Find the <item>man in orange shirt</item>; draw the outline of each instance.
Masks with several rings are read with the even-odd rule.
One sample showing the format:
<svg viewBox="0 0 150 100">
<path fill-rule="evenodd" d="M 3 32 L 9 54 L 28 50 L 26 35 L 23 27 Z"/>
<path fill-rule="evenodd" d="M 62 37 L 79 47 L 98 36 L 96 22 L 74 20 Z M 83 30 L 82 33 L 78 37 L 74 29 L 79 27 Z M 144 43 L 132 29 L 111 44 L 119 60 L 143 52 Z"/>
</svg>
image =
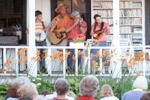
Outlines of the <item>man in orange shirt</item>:
<svg viewBox="0 0 150 100">
<path fill-rule="evenodd" d="M 56 24 L 51 27 L 50 32 L 52 32 L 56 30 L 58 30 L 62 28 L 65 28 L 70 19 L 70 17 L 68 13 L 67 15 L 66 6 L 64 4 L 60 3 L 55 10 L 58 14 L 52 21 L 51 23 L 57 22 L 56 23 Z M 57 46 L 67 46 L 67 39 L 64 39 L 61 43 L 57 44 Z M 55 32 L 57 37 L 58 37 L 58 38 L 62 36 L 62 34 L 60 33 Z"/>
</svg>

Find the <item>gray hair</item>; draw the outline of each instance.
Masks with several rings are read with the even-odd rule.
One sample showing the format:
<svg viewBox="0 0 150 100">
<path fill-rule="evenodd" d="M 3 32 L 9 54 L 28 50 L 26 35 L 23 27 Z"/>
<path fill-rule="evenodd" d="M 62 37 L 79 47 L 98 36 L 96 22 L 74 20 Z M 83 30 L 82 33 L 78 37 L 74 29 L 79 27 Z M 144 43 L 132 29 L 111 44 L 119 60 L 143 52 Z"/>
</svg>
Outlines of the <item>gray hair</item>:
<svg viewBox="0 0 150 100">
<path fill-rule="evenodd" d="M 22 85 L 30 83 L 30 81 L 28 77 L 16 77 L 18 78 L 14 79 L 14 83 L 18 83 L 18 84 Z"/>
<path fill-rule="evenodd" d="M 94 76 L 92 75 L 90 75 L 85 77 L 81 80 L 80 85 L 80 93 L 83 95 L 91 96 L 95 96 L 99 87 L 99 83 L 98 79 Z"/>
<path fill-rule="evenodd" d="M 20 98 L 21 97 L 28 97 L 33 98 L 33 96 L 37 96 L 38 94 L 38 90 L 37 92 L 36 85 L 33 83 L 29 83 L 22 85 L 17 91 L 17 92 Z"/>
<path fill-rule="evenodd" d="M 146 77 L 142 76 L 138 76 L 134 82 L 133 85 L 133 87 L 137 89 L 141 89 L 146 90 L 148 87 L 148 83 Z"/>
<path fill-rule="evenodd" d="M 70 86 L 67 80 L 62 78 L 60 78 L 56 80 L 55 85 L 55 89 L 58 95 L 65 95 L 69 90 Z"/>
</svg>

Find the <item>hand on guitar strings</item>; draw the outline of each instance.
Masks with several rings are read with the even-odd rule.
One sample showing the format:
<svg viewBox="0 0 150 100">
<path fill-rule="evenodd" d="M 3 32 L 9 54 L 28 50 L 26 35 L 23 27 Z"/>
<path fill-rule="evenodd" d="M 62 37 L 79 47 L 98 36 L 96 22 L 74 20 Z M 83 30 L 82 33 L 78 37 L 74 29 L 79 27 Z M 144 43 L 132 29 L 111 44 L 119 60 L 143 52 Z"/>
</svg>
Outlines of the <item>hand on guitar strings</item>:
<svg viewBox="0 0 150 100">
<path fill-rule="evenodd" d="M 60 39 L 62 36 L 63 35 L 58 32 L 56 32 L 57 39 L 58 37 Z"/>
</svg>

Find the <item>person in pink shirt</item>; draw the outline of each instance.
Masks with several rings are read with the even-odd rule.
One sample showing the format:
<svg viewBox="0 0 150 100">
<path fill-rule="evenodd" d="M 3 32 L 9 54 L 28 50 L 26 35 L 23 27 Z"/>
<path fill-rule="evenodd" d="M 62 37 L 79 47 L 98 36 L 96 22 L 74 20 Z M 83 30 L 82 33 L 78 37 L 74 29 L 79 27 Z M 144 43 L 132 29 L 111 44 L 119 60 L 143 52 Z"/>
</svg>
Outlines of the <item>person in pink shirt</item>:
<svg viewBox="0 0 150 100">
<path fill-rule="evenodd" d="M 109 34 L 109 25 L 105 22 L 103 22 L 101 16 L 97 14 L 95 15 L 94 16 L 95 23 L 92 25 L 91 29 L 91 33 L 90 34 L 93 40 L 93 45 L 91 46 L 107 46 L 107 41 L 106 43 L 107 38 L 107 34 Z M 96 57 L 96 55 L 99 50 L 100 49 L 92 49 L 91 52 L 94 56 L 92 57 L 91 58 L 96 61 L 99 62 L 99 58 L 98 60 L 99 57 Z M 104 61 L 102 62 L 106 61 L 106 57 L 103 57 L 102 61 Z M 96 68 L 96 66 L 93 66 L 93 68 Z"/>
<path fill-rule="evenodd" d="M 74 41 L 73 40 L 73 39 L 78 38 L 85 38 L 85 34 L 87 30 L 87 24 L 83 19 L 82 17 L 81 19 L 80 13 L 78 11 L 74 11 L 73 13 L 72 11 L 72 17 L 66 26 L 66 30 L 68 42 L 67 44 L 69 47 L 70 42 Z M 69 68 L 69 70 L 72 74 L 72 71 L 74 71 L 73 67 L 74 69 L 74 62 L 73 60 L 74 50 L 72 49 L 67 50 L 70 51 L 71 54 L 69 55 L 67 60 Z M 79 63 L 80 65 L 81 59 L 80 55 L 78 58 L 78 63 L 79 61 L 78 65 Z"/>
<path fill-rule="evenodd" d="M 107 46 L 106 41 L 106 37 L 109 32 L 109 25 L 105 22 L 103 22 L 101 16 L 97 14 L 94 16 L 95 23 L 92 25 L 91 31 L 91 35 L 93 38 L 94 46 Z"/>
</svg>

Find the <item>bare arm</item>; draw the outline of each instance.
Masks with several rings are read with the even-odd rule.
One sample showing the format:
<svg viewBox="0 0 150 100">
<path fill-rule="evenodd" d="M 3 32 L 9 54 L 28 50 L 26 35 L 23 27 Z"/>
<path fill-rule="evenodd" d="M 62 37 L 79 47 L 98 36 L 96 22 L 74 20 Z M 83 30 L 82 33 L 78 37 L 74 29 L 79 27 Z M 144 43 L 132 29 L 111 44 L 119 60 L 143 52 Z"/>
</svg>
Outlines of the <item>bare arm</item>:
<svg viewBox="0 0 150 100">
<path fill-rule="evenodd" d="M 94 32 L 94 28 L 92 26 L 90 35 L 93 36 Z"/>
<path fill-rule="evenodd" d="M 111 27 L 107 26 L 106 30 L 109 35 L 110 33 L 110 28 Z"/>
</svg>

